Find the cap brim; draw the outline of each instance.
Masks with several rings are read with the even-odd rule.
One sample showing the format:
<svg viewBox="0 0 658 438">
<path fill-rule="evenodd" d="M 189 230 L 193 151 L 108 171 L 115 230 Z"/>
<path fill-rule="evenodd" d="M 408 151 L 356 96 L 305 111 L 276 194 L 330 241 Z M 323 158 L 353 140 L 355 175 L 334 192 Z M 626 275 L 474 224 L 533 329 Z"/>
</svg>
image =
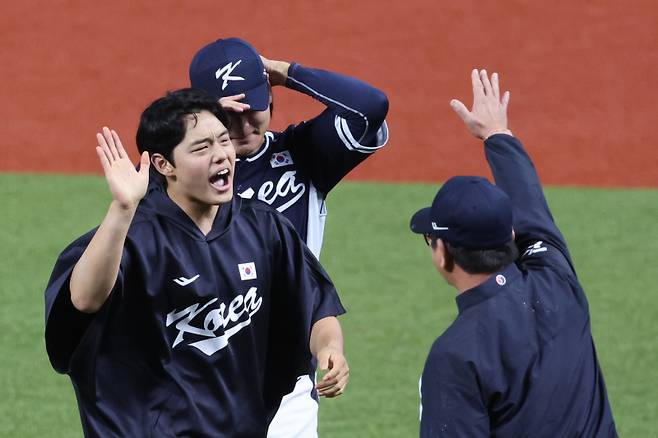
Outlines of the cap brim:
<svg viewBox="0 0 658 438">
<path fill-rule="evenodd" d="M 243 91 L 246 97 L 239 102 L 245 103 L 250 105 L 250 110 L 257 111 L 262 111 L 266 110 L 269 106 L 270 102 L 270 89 L 269 84 L 266 80 L 263 83 L 256 87 L 250 90 Z"/>
<path fill-rule="evenodd" d="M 410 223 L 410 228 L 412 232 L 419 234 L 431 234 L 433 231 L 431 225 L 430 213 L 431 207 L 426 207 L 416 212 L 412 217 Z"/>
</svg>

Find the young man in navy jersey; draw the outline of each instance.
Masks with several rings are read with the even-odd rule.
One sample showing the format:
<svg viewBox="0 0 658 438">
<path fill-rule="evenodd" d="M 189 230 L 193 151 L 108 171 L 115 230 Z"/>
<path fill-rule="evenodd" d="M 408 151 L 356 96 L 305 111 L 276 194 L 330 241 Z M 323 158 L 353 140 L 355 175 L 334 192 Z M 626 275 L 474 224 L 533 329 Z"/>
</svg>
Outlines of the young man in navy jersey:
<svg viewBox="0 0 658 438">
<path fill-rule="evenodd" d="M 513 137 L 507 125 L 508 92 L 500 94 L 498 75 L 474 70 L 471 76 L 474 100 L 471 112 L 459 101 L 453 100 L 450 105 L 462 119 L 470 133 L 484 141 L 485 151 L 496 185 L 481 177 L 459 176 L 449 179 L 438 192 L 431 206 L 418 211 L 411 219 L 411 230 L 423 236 L 430 249 L 433 263 L 443 278 L 459 292 L 457 318 L 432 346 L 421 379 L 421 437 L 521 437 L 617 437 L 605 385 L 592 338 L 587 300 L 578 280 L 565 240 L 553 220 L 534 167 L 520 141 Z"/>
<path fill-rule="evenodd" d="M 85 436 L 176 436 L 263 437 L 282 397 L 293 389 L 297 376 L 306 371 L 311 354 L 334 365 L 323 381 L 323 390 L 330 394 L 341 392 L 347 380 L 347 365 L 342 360 L 342 336 L 335 316 L 344 312 L 332 283 L 287 219 L 266 205 L 233 196 L 235 151 L 228 132 L 226 115 L 214 99 L 200 90 L 184 89 L 157 100 L 143 112 L 136 140 L 142 156 L 138 172 L 130 161 L 117 134 L 105 127 L 97 136 L 97 150 L 113 199 L 100 226 L 73 242 L 58 258 L 46 291 L 46 345 L 53 368 L 72 377 Z M 163 189 L 150 193 L 148 203 L 140 202 L 148 189 L 149 171 Z"/>
<path fill-rule="evenodd" d="M 250 44 L 238 38 L 219 39 L 203 47 L 195 55 L 189 67 L 191 86 L 204 89 L 217 98 L 231 119 L 230 135 L 236 148 L 236 191 L 241 197 L 265 201 L 288 218 L 316 256 L 320 256 L 326 212 L 325 199 L 330 190 L 351 170 L 386 143 L 388 134 L 385 118 L 388 108 L 387 98 L 381 91 L 359 80 L 339 74 L 282 61 L 270 60 L 260 56 Z M 285 398 L 270 428 L 269 438 L 312 437 L 317 436 L 317 407 L 312 380 L 315 376 L 315 364 L 310 364 L 308 372 L 300 378 L 294 392 Z M 326 106 L 323 112 L 313 119 L 290 126 L 282 132 L 269 132 L 272 109 L 272 86 L 280 86 L 305 94 Z M 326 369 L 326 363 L 319 362 L 320 369 Z"/>
</svg>

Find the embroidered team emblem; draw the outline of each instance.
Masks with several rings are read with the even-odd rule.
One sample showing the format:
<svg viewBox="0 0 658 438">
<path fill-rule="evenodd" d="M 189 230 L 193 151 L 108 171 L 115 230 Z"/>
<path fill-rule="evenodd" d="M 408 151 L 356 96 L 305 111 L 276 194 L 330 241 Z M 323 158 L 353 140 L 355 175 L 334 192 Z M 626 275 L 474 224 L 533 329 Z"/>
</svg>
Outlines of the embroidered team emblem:
<svg viewBox="0 0 658 438">
<path fill-rule="evenodd" d="M 255 193 L 253 189 L 252 188 L 248 188 L 241 193 L 239 193 L 239 196 L 245 199 L 252 199 Z"/>
<path fill-rule="evenodd" d="M 535 244 L 528 246 L 523 256 L 530 256 L 537 253 L 544 252 L 548 250 L 545 246 L 541 246 L 543 245 L 543 241 L 537 241 Z"/>
<path fill-rule="evenodd" d="M 228 86 L 228 81 L 241 81 L 245 78 L 238 76 L 231 76 L 231 74 L 236 67 L 242 62 L 239 60 L 234 64 L 231 62 L 218 69 L 215 73 L 216 80 L 222 78 L 222 91 Z"/>
<path fill-rule="evenodd" d="M 238 264 L 239 271 L 241 280 L 250 280 L 257 279 L 257 275 L 255 265 L 252 261 L 248 263 Z"/>
<path fill-rule="evenodd" d="M 290 152 L 286 150 L 287 151 L 278 152 L 271 155 L 270 164 L 272 168 L 276 168 L 284 166 L 292 165 L 293 161 L 291 157 Z"/>
<path fill-rule="evenodd" d="M 496 281 L 498 285 L 502 286 L 506 284 L 506 277 L 500 274 L 496 276 Z"/>
<path fill-rule="evenodd" d="M 173 280 L 175 283 L 179 285 L 184 287 L 190 284 L 199 278 L 200 274 L 198 274 L 190 278 L 187 278 L 182 276 Z"/>
</svg>

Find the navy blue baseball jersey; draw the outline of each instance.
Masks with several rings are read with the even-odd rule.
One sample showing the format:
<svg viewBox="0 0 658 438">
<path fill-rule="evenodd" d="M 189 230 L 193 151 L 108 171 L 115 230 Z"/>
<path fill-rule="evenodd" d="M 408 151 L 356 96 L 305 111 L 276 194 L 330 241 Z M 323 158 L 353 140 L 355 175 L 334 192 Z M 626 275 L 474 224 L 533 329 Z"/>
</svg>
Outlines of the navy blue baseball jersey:
<svg viewBox="0 0 658 438">
<path fill-rule="evenodd" d="M 458 316 L 449 328 L 434 343 L 427 359 L 421 381 L 421 437 L 463 437 L 486 436 L 509 437 L 616 437 L 615 426 L 591 333 L 587 299 L 579 283 L 564 239 L 553 220 L 532 162 L 517 139 L 507 135 L 494 135 L 485 142 L 486 155 L 497 185 L 509 195 L 513 204 L 514 228 L 521 255 L 518 261 L 497 273 L 484 283 L 457 296 Z"/>
<path fill-rule="evenodd" d="M 204 235 L 184 212 L 160 190 L 150 190 L 148 203 L 141 203 L 127 235 L 117 281 L 103 307 L 95 314 L 80 313 L 72 306 L 68 286 L 72 270 L 93 235 L 94 230 L 74 242 L 60 255 L 46 290 L 46 346 L 53 368 L 72 377 L 85 436 L 116 437 L 176 436 L 263 437 L 283 395 L 293 390 L 297 376 L 306 373 L 310 359 L 309 340 L 312 324 L 319 319 L 344 313 L 332 282 L 286 218 L 264 204 L 235 197 L 232 203 L 221 206 L 209 235 Z"/>
<path fill-rule="evenodd" d="M 253 155 L 236 160 L 235 184 L 237 192 L 244 198 L 258 198 L 275 208 L 289 219 L 315 255 L 319 257 L 322 241 L 326 209 L 324 201 L 330 190 L 351 170 L 371 154 L 385 145 L 388 138 L 388 131 L 385 121 L 388 105 L 387 97 L 380 91 L 356 79 L 339 74 L 292 64 L 288 72 L 287 87 L 311 96 L 328 107 L 320 114 L 311 120 L 290 126 L 283 132 L 267 132 L 262 146 Z"/>
</svg>

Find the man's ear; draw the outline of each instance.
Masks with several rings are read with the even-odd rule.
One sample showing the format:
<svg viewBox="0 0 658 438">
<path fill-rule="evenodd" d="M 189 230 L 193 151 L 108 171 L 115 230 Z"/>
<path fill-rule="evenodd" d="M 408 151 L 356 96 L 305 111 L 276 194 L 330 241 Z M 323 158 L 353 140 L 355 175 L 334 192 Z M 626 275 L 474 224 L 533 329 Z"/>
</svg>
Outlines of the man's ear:
<svg viewBox="0 0 658 438">
<path fill-rule="evenodd" d="M 452 256 L 446 247 L 442 239 L 437 239 L 437 246 L 435 250 L 439 252 L 439 262 L 442 269 L 449 273 L 453 271 L 454 267 L 454 260 Z"/>
<path fill-rule="evenodd" d="M 165 177 L 171 176 L 174 174 L 175 168 L 164 156 L 158 153 L 151 154 L 151 162 L 154 168 Z"/>
</svg>

